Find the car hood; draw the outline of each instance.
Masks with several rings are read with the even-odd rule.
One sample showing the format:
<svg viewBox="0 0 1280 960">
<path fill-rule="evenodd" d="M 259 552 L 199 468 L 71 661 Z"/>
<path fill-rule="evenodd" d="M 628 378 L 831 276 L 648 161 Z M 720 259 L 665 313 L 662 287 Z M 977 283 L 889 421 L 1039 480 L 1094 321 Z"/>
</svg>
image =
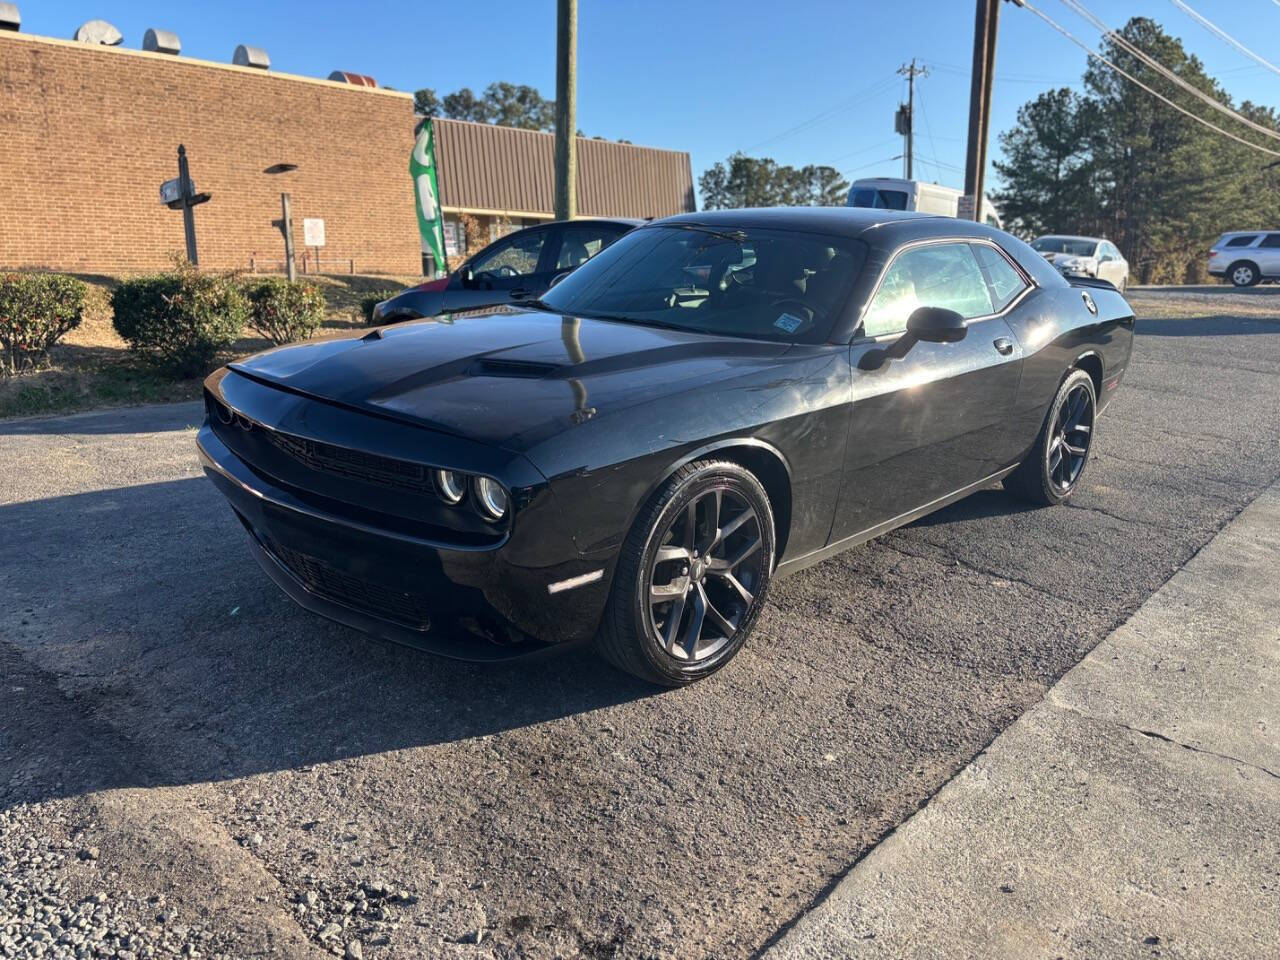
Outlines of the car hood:
<svg viewBox="0 0 1280 960">
<path fill-rule="evenodd" d="M 659 397 L 706 386 L 768 364 L 790 349 L 788 344 L 692 333 L 634 324 L 507 308 L 486 313 L 442 316 L 329 339 L 276 348 L 230 365 L 235 371 L 296 392 L 522 452 L 546 438 L 580 424 Z"/>
</svg>

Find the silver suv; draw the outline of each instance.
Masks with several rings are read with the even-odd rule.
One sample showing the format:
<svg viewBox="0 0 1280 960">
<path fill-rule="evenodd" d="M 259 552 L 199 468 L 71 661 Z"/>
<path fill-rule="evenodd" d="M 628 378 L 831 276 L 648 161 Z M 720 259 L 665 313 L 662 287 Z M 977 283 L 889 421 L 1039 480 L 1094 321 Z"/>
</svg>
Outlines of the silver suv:
<svg viewBox="0 0 1280 960">
<path fill-rule="evenodd" d="M 1225 278 L 1238 287 L 1252 286 L 1263 280 L 1280 280 L 1280 231 L 1238 231 L 1225 233 L 1215 242 L 1210 251 L 1208 269 L 1210 276 Z"/>
</svg>

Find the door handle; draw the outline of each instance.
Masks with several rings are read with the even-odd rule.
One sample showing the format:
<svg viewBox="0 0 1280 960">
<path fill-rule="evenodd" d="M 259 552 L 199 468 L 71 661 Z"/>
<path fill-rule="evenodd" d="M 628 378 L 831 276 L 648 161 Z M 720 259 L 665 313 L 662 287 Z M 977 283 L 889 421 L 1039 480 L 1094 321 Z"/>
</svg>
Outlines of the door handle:
<svg viewBox="0 0 1280 960">
<path fill-rule="evenodd" d="M 1014 345 L 1011 339 L 1005 337 L 1001 337 L 994 340 L 994 346 L 998 353 L 1006 356 L 1013 353 Z"/>
</svg>

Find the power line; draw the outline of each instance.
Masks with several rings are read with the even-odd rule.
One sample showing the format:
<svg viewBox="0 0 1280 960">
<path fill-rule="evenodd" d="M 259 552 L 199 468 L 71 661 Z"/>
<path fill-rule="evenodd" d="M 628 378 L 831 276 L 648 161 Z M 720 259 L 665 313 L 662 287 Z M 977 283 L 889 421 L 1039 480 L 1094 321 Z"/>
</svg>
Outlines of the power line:
<svg viewBox="0 0 1280 960">
<path fill-rule="evenodd" d="M 883 79 L 850 98 L 835 105 L 782 132 L 744 148 L 742 152 L 748 152 L 784 139 L 809 128 L 835 115 L 874 98 L 892 88 L 897 82 L 895 76 L 892 75 Z"/>
<path fill-rule="evenodd" d="M 921 111 L 930 145 L 932 162 L 936 173 L 940 179 L 941 175 L 937 158 L 937 153 L 936 144 L 933 137 L 927 115 L 927 112 L 922 95 L 919 99 Z"/>
<path fill-rule="evenodd" d="M 885 158 L 841 171 L 841 175 L 844 176 L 871 167 L 903 158 L 903 154 L 899 154 L 894 156 Z"/>
<path fill-rule="evenodd" d="M 1026 0 L 1023 0 L 1022 6 L 1037 16 L 1058 32 L 1084 50 L 1086 54 L 1104 64 L 1164 103 L 1198 123 L 1240 144 L 1271 156 L 1280 157 L 1280 152 L 1255 144 L 1219 127 L 1182 107 L 1125 71 L 1106 58 L 1090 49 L 1087 45 Z"/>
<path fill-rule="evenodd" d="M 831 162 L 831 166 L 842 160 L 879 148 L 881 148 L 895 141 L 898 137 L 894 136 L 868 146 L 863 147 L 858 149 L 836 157 Z"/>
<path fill-rule="evenodd" d="M 1049 84 L 1071 84 L 1079 82 L 1078 78 L 1060 78 L 1040 76 L 1025 74 L 1009 74 L 1003 73 L 995 76 L 995 80 L 1002 82 Z M 930 68 L 937 69 L 943 72 L 966 76 L 970 74 L 970 69 L 956 65 L 930 60 L 927 64 Z M 1280 4 L 1280 0 L 1275 1 Z"/>
<path fill-rule="evenodd" d="M 1174 5 L 1200 23 L 1211 32 L 1246 56 L 1276 73 L 1280 75 L 1280 68 L 1243 45 L 1212 22 L 1191 8 L 1182 0 L 1170 0 Z"/>
<path fill-rule="evenodd" d="M 1111 29 L 1090 11 L 1078 0 L 1059 0 L 1066 6 L 1088 21 L 1106 37 L 1172 82 L 1220 112 L 1273 139 L 1280 140 L 1280 132 L 1253 121 L 1227 106 L 1190 83 L 1131 42 L 1120 33 Z"/>
</svg>

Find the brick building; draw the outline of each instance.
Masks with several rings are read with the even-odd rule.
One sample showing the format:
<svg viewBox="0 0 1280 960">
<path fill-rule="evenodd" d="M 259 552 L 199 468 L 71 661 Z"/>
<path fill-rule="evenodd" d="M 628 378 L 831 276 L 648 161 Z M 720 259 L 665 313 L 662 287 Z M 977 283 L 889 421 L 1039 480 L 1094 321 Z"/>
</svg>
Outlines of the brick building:
<svg viewBox="0 0 1280 960">
<path fill-rule="evenodd" d="M 176 175 L 176 146 L 185 144 L 196 189 L 213 197 L 194 211 L 201 266 L 248 269 L 251 258 L 278 263 L 284 256 L 279 220 L 282 190 L 290 192 L 298 244 L 303 217 L 325 219 L 325 257 L 354 262 L 356 272 L 420 273 L 421 255 L 408 162 L 413 140 L 413 102 L 407 94 L 144 51 L 0 32 L 0 268 L 53 268 L 84 273 L 116 273 L 154 269 L 185 248 L 182 215 L 159 205 L 159 185 Z M 273 177 L 263 170 L 277 163 L 297 164 L 297 170 Z"/>
<path fill-rule="evenodd" d="M 324 219 L 323 271 L 415 275 L 427 265 L 418 231 L 409 163 L 417 122 L 409 94 L 377 88 L 369 78 L 319 79 L 162 53 L 0 31 L 0 269 L 50 269 L 81 273 L 117 274 L 159 269 L 185 248 L 182 214 L 160 205 L 159 184 L 177 176 L 176 147 L 185 145 L 195 188 L 212 196 L 193 211 L 201 267 L 274 271 L 282 270 L 281 192 L 290 193 L 298 257 L 315 255 L 303 247 L 303 219 Z M 451 253 L 467 253 L 459 216 L 469 213 L 489 237 L 552 217 L 553 138 L 550 134 L 441 119 L 436 126 L 439 185 Z M 695 209 L 688 153 L 578 138 L 578 210 L 581 215 L 655 217 Z M 274 176 L 265 170 L 283 163 L 297 168 Z"/>
</svg>

